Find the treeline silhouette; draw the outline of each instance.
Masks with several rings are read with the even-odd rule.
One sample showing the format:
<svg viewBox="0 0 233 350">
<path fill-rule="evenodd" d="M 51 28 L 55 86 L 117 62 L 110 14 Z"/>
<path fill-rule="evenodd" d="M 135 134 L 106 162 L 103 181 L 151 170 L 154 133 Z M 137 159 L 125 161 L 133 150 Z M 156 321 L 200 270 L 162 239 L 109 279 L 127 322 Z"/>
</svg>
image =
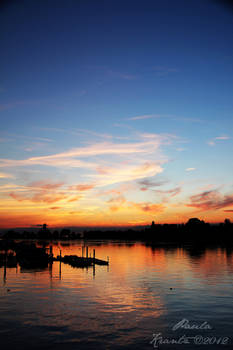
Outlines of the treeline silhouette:
<svg viewBox="0 0 233 350">
<path fill-rule="evenodd" d="M 156 224 L 152 222 L 151 226 L 142 230 L 137 231 L 130 229 L 126 231 L 89 231 L 84 233 L 84 237 L 87 239 L 115 239 L 138 240 L 149 242 L 152 244 L 191 244 L 222 244 L 226 245 L 229 244 L 233 245 L 233 225 L 229 219 L 227 219 L 222 223 L 216 225 L 212 225 L 196 218 L 190 218 L 186 224 Z"/>
<path fill-rule="evenodd" d="M 18 232 L 14 230 L 10 230 L 8 231 L 4 234 L 2 236 L 3 239 L 37 239 L 44 240 L 42 239 L 51 240 L 68 240 L 77 239 L 81 238 L 81 233 L 77 233 L 70 230 L 71 229 L 64 228 L 60 230 L 61 231 L 57 230 L 52 231 L 48 229 L 46 224 L 43 224 L 41 229 L 38 230 L 38 232 L 28 231 Z"/>
<path fill-rule="evenodd" d="M 224 223 L 216 224 L 217 225 L 210 224 L 196 218 L 190 218 L 186 224 L 155 224 L 153 221 L 150 227 L 137 230 L 133 229 L 122 230 L 118 229 L 110 230 L 87 230 L 83 232 L 83 234 L 74 232 L 65 228 L 60 231 L 56 230 L 52 231 L 48 229 L 45 223 L 38 232 L 31 232 L 25 231 L 21 233 L 11 230 L 7 232 L 3 235 L 3 238 L 8 239 L 33 239 L 64 240 L 81 239 L 93 240 L 100 239 L 123 240 L 136 241 L 134 240 L 144 241 L 150 244 L 189 244 L 208 245 L 212 244 L 225 245 L 233 245 L 233 225 L 229 219 L 225 219 Z"/>
</svg>

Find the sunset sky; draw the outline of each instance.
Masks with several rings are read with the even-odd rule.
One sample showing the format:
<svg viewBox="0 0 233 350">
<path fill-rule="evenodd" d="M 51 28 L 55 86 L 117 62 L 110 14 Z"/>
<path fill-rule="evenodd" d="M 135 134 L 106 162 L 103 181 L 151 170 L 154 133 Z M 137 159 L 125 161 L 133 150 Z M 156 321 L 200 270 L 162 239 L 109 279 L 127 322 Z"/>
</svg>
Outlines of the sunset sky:
<svg viewBox="0 0 233 350">
<path fill-rule="evenodd" d="M 233 11 L 226 1 L 196 0 L 133 0 L 99 0 L 13 1 L 9 0 L 0 5 L 0 207 L 0 227 L 23 227 L 46 223 L 50 226 L 114 226 L 150 224 L 152 220 L 159 223 L 184 223 L 192 216 L 211 222 L 220 222 L 226 218 L 233 219 Z"/>
</svg>

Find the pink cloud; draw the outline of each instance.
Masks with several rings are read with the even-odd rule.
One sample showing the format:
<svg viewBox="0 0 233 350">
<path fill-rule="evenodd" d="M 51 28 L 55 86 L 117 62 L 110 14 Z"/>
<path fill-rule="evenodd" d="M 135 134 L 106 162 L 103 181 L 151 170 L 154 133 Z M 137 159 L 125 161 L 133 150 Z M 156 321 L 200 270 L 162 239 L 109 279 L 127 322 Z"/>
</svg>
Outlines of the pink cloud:
<svg viewBox="0 0 233 350">
<path fill-rule="evenodd" d="M 155 193 L 161 194 L 170 195 L 172 197 L 176 196 L 177 195 L 181 192 L 181 187 L 177 187 L 169 190 L 154 190 Z"/>
<path fill-rule="evenodd" d="M 114 197 L 108 200 L 107 203 L 111 204 L 110 205 L 109 207 L 111 211 L 116 211 L 122 207 L 125 202 L 126 204 L 126 200 L 123 195 L 119 195 L 119 196 Z"/>
<path fill-rule="evenodd" d="M 231 205 L 233 205 L 233 194 L 227 195 L 222 195 L 219 191 L 215 190 L 209 190 L 211 191 L 206 191 L 190 197 L 190 203 L 186 204 L 186 206 L 191 207 L 193 207 L 204 210 L 208 210 L 219 209 L 227 207 Z"/>
<path fill-rule="evenodd" d="M 29 186 L 32 187 L 38 188 L 44 190 L 54 190 L 59 188 L 63 186 L 64 184 L 63 182 L 59 183 L 49 183 L 45 180 L 40 180 L 42 181 L 38 181 L 30 183 Z"/>
<path fill-rule="evenodd" d="M 9 194 L 12 198 L 18 201 L 24 201 L 29 200 L 33 202 L 42 202 L 50 204 L 67 198 L 68 197 L 65 193 L 64 191 L 56 191 L 61 187 L 62 187 L 64 183 L 47 183 L 49 182 L 42 180 L 44 181 L 40 181 L 34 182 L 29 184 L 27 190 L 31 189 L 29 192 L 28 190 L 26 194 L 20 194 L 13 192 Z"/>
<path fill-rule="evenodd" d="M 81 185 L 71 186 L 70 189 L 74 190 L 83 191 L 87 191 L 92 189 L 96 186 L 93 184 L 79 184 Z"/>
<path fill-rule="evenodd" d="M 74 197 L 73 197 L 67 200 L 67 202 L 72 202 L 80 200 L 81 197 L 82 199 L 82 196 L 76 196 Z"/>
<path fill-rule="evenodd" d="M 147 202 L 141 203 L 137 203 L 131 202 L 131 205 L 136 208 L 142 211 L 147 212 L 152 212 L 156 213 L 164 211 L 165 207 L 163 204 L 155 204 Z"/>
<path fill-rule="evenodd" d="M 10 195 L 9 196 L 16 200 L 20 202 L 21 201 L 27 200 L 30 199 L 26 196 L 24 196 L 20 194 L 14 193 L 16 192 L 12 192 L 8 194 Z"/>
</svg>

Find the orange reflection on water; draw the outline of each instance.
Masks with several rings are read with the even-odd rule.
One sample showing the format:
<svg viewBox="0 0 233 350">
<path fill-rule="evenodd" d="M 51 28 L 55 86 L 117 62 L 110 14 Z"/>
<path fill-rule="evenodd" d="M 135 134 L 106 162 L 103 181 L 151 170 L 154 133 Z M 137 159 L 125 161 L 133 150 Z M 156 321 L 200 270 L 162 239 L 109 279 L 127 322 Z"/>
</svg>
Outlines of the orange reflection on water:
<svg viewBox="0 0 233 350">
<path fill-rule="evenodd" d="M 212 250 L 193 251 L 183 248 L 154 248 L 138 243 L 133 244 L 119 243 L 104 243 L 91 241 L 85 243 L 89 247 L 88 252 L 92 255 L 95 248 L 97 258 L 106 259 L 108 255 L 110 259 L 110 266 L 97 266 L 89 268 L 74 268 L 63 263 L 55 262 L 46 269 L 39 271 L 17 269 L 7 269 L 6 282 L 3 286 L 4 296 L 9 298 L 10 302 L 15 299 L 14 307 L 27 326 L 34 327 L 42 327 L 55 342 L 59 336 L 65 333 L 65 340 L 78 343 L 81 337 L 92 335 L 98 337 L 102 335 L 109 337 L 113 334 L 117 334 L 119 343 L 123 348 L 125 344 L 140 336 L 149 339 L 154 331 L 159 328 L 170 313 L 170 320 L 177 314 L 177 310 L 190 311 L 190 297 L 195 295 L 194 301 L 198 314 L 203 311 L 200 294 L 204 290 L 204 295 L 220 295 L 222 291 L 222 282 L 227 283 L 227 276 L 231 277 L 232 267 L 232 253 L 222 249 Z M 58 255 L 61 249 L 63 255 L 81 255 L 83 241 L 71 242 L 52 242 L 54 255 Z M 10 288 L 9 297 L 6 289 Z"/>
<path fill-rule="evenodd" d="M 148 284 L 143 281 L 144 277 L 152 265 L 160 266 L 160 270 L 166 269 L 166 258 L 163 250 L 158 250 L 155 255 L 151 249 L 140 244 L 115 244 L 99 245 L 89 242 L 89 254 L 93 255 L 93 249 L 96 249 L 96 258 L 106 259 L 108 255 L 110 258 L 110 266 L 96 266 L 95 269 L 91 268 L 76 269 L 62 263 L 55 262 L 50 271 L 50 288 L 57 291 L 61 288 L 66 288 L 66 299 L 75 293 L 80 294 L 85 290 L 85 296 L 79 295 L 79 298 L 95 302 L 95 309 L 102 313 L 127 314 L 135 313 L 135 317 L 140 319 L 150 317 L 160 317 L 165 311 L 163 297 L 158 290 L 152 289 Z M 67 255 L 77 255 L 81 256 L 82 252 L 81 245 L 60 242 L 60 243 L 53 245 L 53 252 L 56 257 L 62 249 L 62 256 Z M 46 274 L 39 277 L 48 281 Z"/>
<path fill-rule="evenodd" d="M 224 277 L 225 274 L 230 274 L 233 270 L 233 257 L 232 253 L 227 254 L 226 249 L 221 248 L 211 249 L 213 250 L 208 249 L 199 257 L 195 257 L 196 263 L 192 265 L 192 269 L 194 274 L 199 278 L 204 279 L 208 279 L 212 278 L 217 277 L 217 278 Z"/>
</svg>

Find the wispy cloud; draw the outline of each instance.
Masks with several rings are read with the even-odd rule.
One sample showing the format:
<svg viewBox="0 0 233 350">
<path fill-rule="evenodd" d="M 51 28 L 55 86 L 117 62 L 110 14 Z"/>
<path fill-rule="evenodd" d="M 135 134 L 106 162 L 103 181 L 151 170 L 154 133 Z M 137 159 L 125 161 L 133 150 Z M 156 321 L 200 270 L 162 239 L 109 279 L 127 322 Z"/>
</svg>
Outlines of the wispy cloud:
<svg viewBox="0 0 233 350">
<path fill-rule="evenodd" d="M 45 180 L 39 180 L 41 181 L 36 181 L 29 184 L 28 186 L 34 189 L 45 190 L 54 190 L 59 188 L 63 186 L 64 184 L 64 182 L 56 183 L 49 183 Z"/>
<path fill-rule="evenodd" d="M 79 195 L 80 196 L 74 196 L 67 200 L 67 202 L 70 202 L 68 203 L 73 202 L 74 202 L 78 201 L 83 197 Z"/>
<path fill-rule="evenodd" d="M 179 194 L 180 194 L 181 190 L 181 187 L 177 187 L 167 190 L 154 190 L 154 194 L 155 193 L 163 195 L 171 195 L 169 196 L 173 197 Z"/>
<path fill-rule="evenodd" d="M 167 180 L 153 181 L 147 178 L 145 178 L 143 179 L 138 182 L 141 187 L 140 190 L 142 191 L 146 191 L 150 189 L 155 187 L 159 187 L 164 185 L 168 183 L 168 181 Z"/>
<path fill-rule="evenodd" d="M 111 211 L 116 211 L 120 209 L 121 207 L 122 209 L 123 204 L 126 203 L 126 200 L 124 196 L 123 195 L 119 195 L 117 196 L 116 196 L 108 200 L 107 202 L 109 205 L 110 203 L 109 208 Z"/>
<path fill-rule="evenodd" d="M 6 110 L 14 108 L 21 106 L 34 105 L 36 105 L 48 102 L 48 99 L 34 99 L 29 100 L 20 100 L 12 101 L 8 103 L 6 103 L 0 104 L 0 111 Z"/>
<path fill-rule="evenodd" d="M 104 66 L 98 65 L 88 65 L 87 67 L 88 69 L 97 71 L 102 72 L 102 78 L 99 80 L 98 85 L 100 86 L 104 84 L 104 80 L 107 78 L 108 79 L 117 79 L 130 80 L 134 80 L 138 78 L 138 75 L 133 74 L 128 72 L 124 70 L 116 70 L 103 65 Z"/>
<path fill-rule="evenodd" d="M 47 155 L 29 157 L 22 159 L 0 159 L 0 168 L 12 168 L 13 172 L 16 168 L 21 167 L 25 174 L 35 166 L 39 166 L 41 174 L 50 172 L 49 168 L 54 167 L 59 174 L 60 169 L 63 177 L 67 171 L 73 182 L 68 185 L 61 181 L 57 182 L 46 180 L 35 181 L 25 185 L 8 184 L 9 186 L 4 188 L 0 188 L 1 192 L 8 193 L 10 197 L 17 201 L 21 202 L 26 201 L 34 203 L 50 204 L 60 202 L 70 203 L 81 200 L 83 202 L 95 195 L 101 200 L 99 192 L 107 186 L 118 184 L 114 195 L 114 188 L 106 189 L 113 192 L 107 195 L 122 196 L 123 191 L 127 191 L 132 184 L 137 189 L 136 181 L 145 179 L 144 183 L 141 181 L 141 188 L 163 185 L 164 181 L 149 183 L 148 178 L 155 176 L 163 171 L 162 165 L 167 161 L 161 152 L 161 147 L 174 141 L 174 135 L 162 135 L 150 133 L 143 133 L 135 132 L 130 140 L 126 142 L 119 140 L 113 142 L 112 138 L 103 142 L 91 141 L 83 146 L 69 149 L 65 151 Z M 115 201 L 107 204 L 111 206 L 111 210 L 116 210 L 116 206 L 120 204 Z M 119 187 L 127 184 L 127 188 Z M 79 180 L 76 183 L 75 178 Z M 174 194 L 170 192 L 171 197 Z"/>
<path fill-rule="evenodd" d="M 133 80 L 137 79 L 137 76 L 135 75 L 123 72 L 116 71 L 109 69 L 105 70 L 110 77 L 118 78 L 126 80 Z"/>
<path fill-rule="evenodd" d="M 81 161 L 80 159 L 76 159 L 77 157 L 82 158 L 97 156 L 109 155 L 113 156 L 116 155 L 120 156 L 124 155 L 137 154 L 153 154 L 159 147 L 163 142 L 164 137 L 157 136 L 150 140 L 145 140 L 137 142 L 127 143 L 121 143 L 103 142 L 97 143 L 84 147 L 74 148 L 70 150 L 60 153 L 45 156 L 33 157 L 21 160 L 4 159 L 0 159 L 0 167 L 8 167 L 25 166 L 38 165 L 53 166 L 57 167 L 62 166 L 71 167 L 96 168 L 96 163 Z"/>
<path fill-rule="evenodd" d="M 68 129 L 54 128 L 39 128 L 42 130 L 51 132 L 69 134 L 75 136 L 79 136 L 79 138 L 87 140 L 88 136 L 91 137 L 92 141 L 95 140 L 103 139 L 104 140 L 123 140 L 130 139 L 130 137 L 128 137 L 112 135 L 108 133 L 102 133 L 91 130 L 79 128 Z M 121 127 L 127 127 L 124 125 L 114 124 L 114 126 Z"/>
<path fill-rule="evenodd" d="M 2 138 L 0 138 L 0 142 L 10 142 L 17 140 L 15 139 L 19 139 L 28 142 L 39 142 L 50 143 L 54 142 L 54 140 L 50 138 L 44 137 L 30 136 L 21 134 L 11 133 L 3 133 L 6 135 Z"/>
<path fill-rule="evenodd" d="M 131 202 L 131 205 L 137 209 L 141 211 L 146 212 L 157 214 L 165 210 L 165 206 L 162 204 L 156 204 L 148 202 L 137 203 Z"/>
<path fill-rule="evenodd" d="M 130 183 L 121 183 L 113 188 L 106 190 L 101 189 L 97 194 L 99 196 L 109 196 L 109 195 L 113 196 L 117 196 L 122 195 L 130 191 L 136 190 L 137 188 L 136 184 Z"/>
<path fill-rule="evenodd" d="M 171 67 L 161 66 L 156 66 L 152 67 L 152 70 L 155 71 L 157 76 L 166 76 L 170 74 L 178 73 L 179 71 L 179 69 Z"/>
<path fill-rule="evenodd" d="M 196 170 L 196 168 L 192 167 L 184 169 L 188 172 L 190 172 Z"/>
<path fill-rule="evenodd" d="M 9 191 L 13 191 L 22 192 L 27 190 L 28 188 L 26 186 L 14 184 L 15 183 L 6 183 L 8 184 L 0 185 L 0 192 L 3 193 L 9 193 Z"/>
<path fill-rule="evenodd" d="M 20 202 L 25 201 L 36 202 L 34 203 L 41 202 L 47 203 L 49 204 L 57 202 L 65 199 L 69 196 L 64 192 L 59 189 L 65 184 L 63 183 L 49 183 L 45 181 L 38 181 L 36 182 L 30 183 L 25 189 L 25 193 L 19 193 L 14 191 L 10 193 L 9 192 L 9 196 L 16 200 Z"/>
<path fill-rule="evenodd" d="M 230 138 L 229 136 L 225 135 L 221 136 L 218 136 L 208 141 L 207 144 L 211 146 L 215 146 L 217 140 L 218 141 L 222 141 L 229 140 Z"/>
<path fill-rule="evenodd" d="M 182 122 L 197 123 L 203 123 L 203 120 L 198 118 L 188 117 L 179 116 L 170 114 L 142 114 L 144 115 L 135 116 L 128 118 L 124 119 L 126 120 L 133 121 L 151 119 L 157 119 L 161 118 L 162 119 Z"/>
<path fill-rule="evenodd" d="M 81 191 L 88 191 L 94 188 L 96 186 L 93 184 L 78 184 L 80 185 L 76 185 L 70 186 L 71 191 L 72 190 Z"/>
<path fill-rule="evenodd" d="M 141 165 L 122 165 L 119 167 L 115 167 L 109 168 L 108 172 L 106 171 L 100 174 L 93 175 L 89 175 L 89 177 L 93 178 L 99 186 L 104 186 L 113 184 L 121 182 L 133 181 L 137 180 L 141 178 L 153 176 L 162 172 L 163 170 L 161 166 L 157 163 L 148 161 L 140 164 Z"/>
<path fill-rule="evenodd" d="M 6 173 L 0 172 L 0 178 L 13 178 L 14 176 L 8 173 Z"/>
<path fill-rule="evenodd" d="M 46 142 L 32 142 L 24 148 L 25 151 L 30 152 L 37 151 L 45 149 L 48 150 L 48 143 Z"/>
<path fill-rule="evenodd" d="M 114 212 L 119 210 L 123 208 L 134 209 L 138 210 L 138 211 L 150 214 L 152 213 L 156 213 L 156 214 L 161 212 L 164 211 L 165 207 L 163 204 L 160 204 L 148 202 L 139 202 L 127 201 L 123 195 L 117 195 L 119 196 L 115 196 L 107 201 L 106 203 L 109 204 L 109 209 Z"/>
<path fill-rule="evenodd" d="M 59 193 L 53 194 L 55 193 L 50 193 L 43 191 L 39 191 L 41 192 L 37 192 L 32 195 L 25 195 L 12 192 L 9 194 L 12 198 L 20 202 L 25 201 L 36 202 L 34 203 L 42 202 L 50 204 L 53 203 L 60 201 L 67 198 L 67 196 L 63 193 Z"/>
<path fill-rule="evenodd" d="M 228 136 L 219 136 L 214 139 L 219 140 L 227 140 L 231 138 Z"/>
<path fill-rule="evenodd" d="M 82 129 L 78 128 L 79 129 L 73 129 L 73 132 L 77 132 L 83 135 L 90 135 L 98 138 L 109 139 L 113 139 L 113 136 L 109 134 L 105 133 L 100 133 L 90 130 L 86 129 Z"/>
<path fill-rule="evenodd" d="M 218 190 L 209 190 L 211 191 L 206 191 L 190 197 L 190 203 L 187 204 L 188 207 L 194 207 L 203 210 L 207 210 L 220 209 L 233 205 L 233 194 L 226 195 L 222 195 Z"/>
<path fill-rule="evenodd" d="M 139 120 L 152 119 L 161 118 L 161 115 L 157 114 L 144 114 L 146 115 L 141 115 L 128 118 L 125 120 Z"/>
</svg>

